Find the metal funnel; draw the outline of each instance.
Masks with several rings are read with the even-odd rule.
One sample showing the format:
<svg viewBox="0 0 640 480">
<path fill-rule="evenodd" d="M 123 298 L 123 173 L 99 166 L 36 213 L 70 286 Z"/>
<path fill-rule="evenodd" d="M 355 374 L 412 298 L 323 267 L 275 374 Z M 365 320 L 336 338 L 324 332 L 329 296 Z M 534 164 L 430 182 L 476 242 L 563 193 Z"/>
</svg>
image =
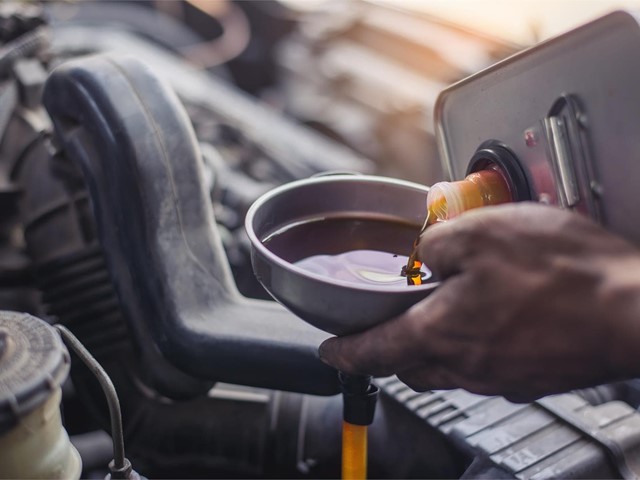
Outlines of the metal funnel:
<svg viewBox="0 0 640 480">
<path fill-rule="evenodd" d="M 424 220 L 428 188 L 417 184 L 383 177 L 352 175 L 334 175 L 296 181 L 277 188 L 260 197 L 251 207 L 246 217 L 245 225 L 252 247 L 252 263 L 255 275 L 272 297 L 302 319 L 320 329 L 336 335 L 343 335 L 362 331 L 401 313 L 431 293 L 439 284 L 431 278 L 424 285 L 414 286 L 356 285 L 309 272 L 277 256 L 261 241 L 270 234 L 293 224 L 311 219 L 328 219 L 345 216 L 390 221 L 408 222 L 416 225 L 416 235 Z"/>
</svg>

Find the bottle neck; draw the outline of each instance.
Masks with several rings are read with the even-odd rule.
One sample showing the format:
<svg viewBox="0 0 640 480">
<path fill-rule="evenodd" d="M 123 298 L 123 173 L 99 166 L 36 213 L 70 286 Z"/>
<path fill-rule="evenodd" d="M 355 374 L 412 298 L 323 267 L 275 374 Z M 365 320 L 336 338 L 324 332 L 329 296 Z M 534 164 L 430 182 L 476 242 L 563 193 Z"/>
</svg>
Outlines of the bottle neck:
<svg viewBox="0 0 640 480">
<path fill-rule="evenodd" d="M 449 182 L 439 182 L 432 186 L 427 197 L 427 207 L 429 214 L 429 223 L 434 223 L 438 221 L 446 221 L 459 215 L 465 211 L 480 207 L 512 202 L 514 199 L 505 176 L 496 168 L 489 168 L 470 174 L 463 181 Z"/>
</svg>

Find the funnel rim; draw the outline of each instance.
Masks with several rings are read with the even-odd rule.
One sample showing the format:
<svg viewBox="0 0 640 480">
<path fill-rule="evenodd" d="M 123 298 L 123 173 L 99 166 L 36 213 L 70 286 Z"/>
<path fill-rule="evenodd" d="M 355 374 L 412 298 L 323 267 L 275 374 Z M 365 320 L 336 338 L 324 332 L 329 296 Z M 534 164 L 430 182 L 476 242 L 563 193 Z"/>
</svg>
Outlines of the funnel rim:
<svg viewBox="0 0 640 480">
<path fill-rule="evenodd" d="M 254 218 L 261 207 L 273 198 L 289 191 L 305 186 L 326 183 L 333 183 L 351 181 L 392 185 L 409 188 L 428 193 L 430 187 L 413 182 L 388 177 L 368 175 L 339 175 L 315 177 L 290 182 L 275 188 L 265 193 L 255 200 L 247 212 L 245 219 L 245 230 L 253 247 L 270 262 L 278 266 L 310 280 L 359 292 L 370 292 L 389 293 L 405 295 L 414 295 L 418 292 L 434 289 L 439 285 L 441 281 L 435 281 L 413 286 L 361 285 L 337 279 L 333 279 L 326 276 L 309 271 L 281 258 L 265 246 L 255 232 L 253 225 Z"/>
</svg>

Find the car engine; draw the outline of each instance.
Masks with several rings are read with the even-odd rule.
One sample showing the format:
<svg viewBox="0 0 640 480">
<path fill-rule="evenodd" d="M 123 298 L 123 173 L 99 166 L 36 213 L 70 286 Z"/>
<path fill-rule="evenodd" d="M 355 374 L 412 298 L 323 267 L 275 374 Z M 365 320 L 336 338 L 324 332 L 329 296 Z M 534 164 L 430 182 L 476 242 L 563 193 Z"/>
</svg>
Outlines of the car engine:
<svg viewBox="0 0 640 480">
<path fill-rule="evenodd" d="M 434 102 L 441 89 L 521 49 L 516 45 L 426 15 L 372 2 L 331 2 L 307 11 L 274 0 L 190 2 L 22 2 L 0 4 L 0 379 L 0 451 L 18 443 L 13 429 L 38 408 L 62 411 L 61 423 L 81 461 L 74 467 L 81 478 L 132 478 L 335 478 L 339 476 L 341 404 L 333 372 L 318 362 L 314 352 L 326 335 L 304 326 L 272 301 L 253 275 L 249 242 L 242 225 L 248 208 L 260 195 L 281 184 L 328 172 L 357 172 L 397 177 L 428 185 L 443 178 L 432 119 Z M 629 381 L 545 398 L 530 404 L 514 404 L 500 397 L 483 397 L 460 390 L 416 392 L 393 377 L 375 380 L 382 393 L 369 437 L 371 478 L 626 478 L 638 475 L 640 383 Z M 119 397 L 122 433 L 113 430 L 113 401 L 105 401 L 104 382 L 81 351 L 71 347 L 70 355 L 52 332 L 54 323 L 72 334 L 104 370 Z M 114 454 L 111 435 L 124 441 L 129 470 L 108 469 Z M 17 463 L 11 475 L 31 477 L 26 461 Z M 32 446 L 28 458 L 37 458 L 44 447 Z M 74 476 L 70 471 L 57 470 L 59 476 Z"/>
</svg>

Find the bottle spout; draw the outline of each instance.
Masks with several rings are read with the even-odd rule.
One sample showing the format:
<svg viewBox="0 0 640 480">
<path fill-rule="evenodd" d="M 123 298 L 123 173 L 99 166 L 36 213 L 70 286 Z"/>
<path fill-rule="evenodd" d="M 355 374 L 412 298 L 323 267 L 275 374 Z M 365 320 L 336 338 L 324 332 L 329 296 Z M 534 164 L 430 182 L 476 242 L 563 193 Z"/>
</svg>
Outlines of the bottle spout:
<svg viewBox="0 0 640 480">
<path fill-rule="evenodd" d="M 504 175 L 495 168 L 489 168 L 468 175 L 464 180 L 453 182 L 439 182 L 432 186 L 427 197 L 428 222 L 433 223 L 449 220 L 461 214 L 465 211 L 480 207 L 510 202 L 514 201 L 509 185 Z"/>
</svg>

